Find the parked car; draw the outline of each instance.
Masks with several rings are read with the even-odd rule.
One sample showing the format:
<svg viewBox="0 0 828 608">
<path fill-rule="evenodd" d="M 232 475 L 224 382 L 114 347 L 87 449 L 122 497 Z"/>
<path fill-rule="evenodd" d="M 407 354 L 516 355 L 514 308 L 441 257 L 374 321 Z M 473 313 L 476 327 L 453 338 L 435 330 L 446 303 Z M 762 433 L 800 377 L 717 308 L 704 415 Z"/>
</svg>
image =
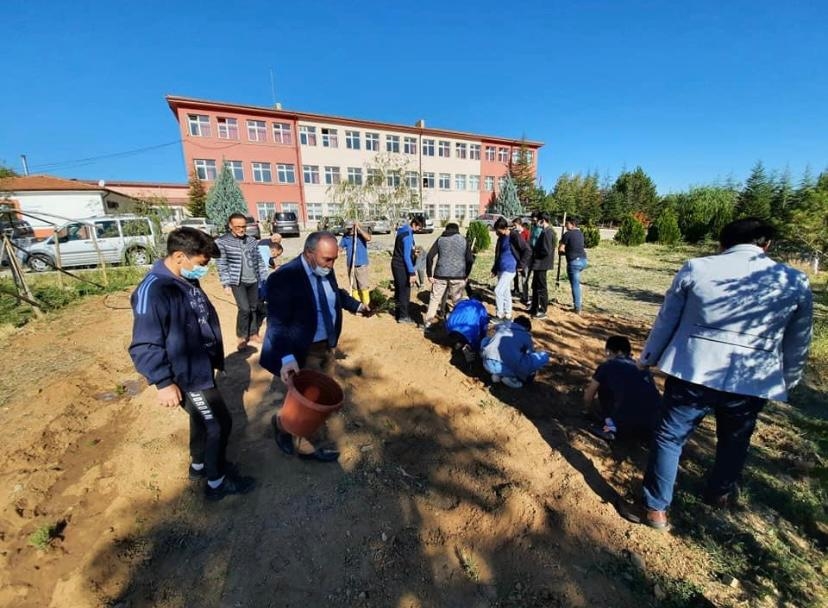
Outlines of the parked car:
<svg viewBox="0 0 828 608">
<path fill-rule="evenodd" d="M 504 217 L 503 215 L 494 213 L 484 213 L 477 216 L 474 221 L 480 222 L 486 224 L 490 230 L 493 230 L 494 223 L 500 218 Z"/>
<path fill-rule="evenodd" d="M 22 261 L 26 258 L 25 250 L 34 240 L 34 233 L 32 227 L 27 221 L 18 219 L 16 215 L 10 212 L 0 213 L 0 235 L 8 236 L 14 246 L 21 249 L 15 249 L 16 257 Z M 5 251 L 0 251 L 0 266 L 5 266 L 9 265 Z"/>
<path fill-rule="evenodd" d="M 214 237 L 218 235 L 218 229 L 216 225 L 208 222 L 207 218 L 201 217 L 191 217 L 185 219 L 180 222 L 180 226 L 184 227 L 184 226 L 198 229 Z"/>
<path fill-rule="evenodd" d="M 390 221 L 387 217 L 378 217 L 380 218 L 370 219 L 362 223 L 367 231 L 372 234 L 390 234 L 392 231 L 392 225 Z"/>
<path fill-rule="evenodd" d="M 150 263 L 157 252 L 158 237 L 155 227 L 149 218 L 135 215 L 103 216 L 70 222 L 59 227 L 56 234 L 44 240 L 33 243 L 28 249 L 27 264 L 33 271 L 40 272 L 54 268 L 57 258 L 56 235 L 59 241 L 60 263 L 61 267 L 93 266 L 99 263 L 99 251 L 105 262 L 112 264 L 125 263 L 136 265 L 145 265 Z"/>
<path fill-rule="evenodd" d="M 279 212 L 275 212 L 271 218 L 271 233 L 274 234 L 300 236 L 300 230 L 296 213 L 289 211 L 281 211 Z"/>
<path fill-rule="evenodd" d="M 261 232 L 259 223 L 256 219 L 251 216 L 246 216 L 247 225 L 246 226 L 246 234 L 255 238 L 258 240 L 261 239 Z"/>
<path fill-rule="evenodd" d="M 424 211 L 418 210 L 412 210 L 403 212 L 402 217 L 408 217 L 407 222 L 416 217 L 419 219 L 422 227 L 421 232 L 430 234 L 434 232 L 434 226 L 433 221 Z"/>
<path fill-rule="evenodd" d="M 328 231 L 335 235 L 340 235 L 344 234 L 345 226 L 345 219 L 340 216 L 324 216 L 318 221 L 317 230 Z"/>
</svg>

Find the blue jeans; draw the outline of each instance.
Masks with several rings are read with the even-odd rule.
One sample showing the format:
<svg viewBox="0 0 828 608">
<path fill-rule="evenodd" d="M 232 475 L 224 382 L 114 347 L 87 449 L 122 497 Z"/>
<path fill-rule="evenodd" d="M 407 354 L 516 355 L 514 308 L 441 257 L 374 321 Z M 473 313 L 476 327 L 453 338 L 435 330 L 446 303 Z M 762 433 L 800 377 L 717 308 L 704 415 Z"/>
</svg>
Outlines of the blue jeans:
<svg viewBox="0 0 828 608">
<path fill-rule="evenodd" d="M 682 448 L 695 428 L 710 411 L 714 412 L 716 419 L 716 433 L 717 437 L 715 461 L 709 476 L 706 494 L 710 497 L 723 496 L 735 490 L 745 463 L 751 436 L 754 430 L 758 414 L 766 403 L 766 399 L 724 392 L 691 383 L 669 376 L 666 382 L 663 400 L 663 415 L 654 438 L 644 479 L 644 498 L 647 509 L 662 511 L 667 509 L 671 503 Z"/>
<path fill-rule="evenodd" d="M 571 287 L 575 311 L 582 311 L 582 295 L 580 283 L 580 273 L 588 266 L 588 262 L 586 258 L 577 258 L 567 263 L 567 273 Z"/>
</svg>

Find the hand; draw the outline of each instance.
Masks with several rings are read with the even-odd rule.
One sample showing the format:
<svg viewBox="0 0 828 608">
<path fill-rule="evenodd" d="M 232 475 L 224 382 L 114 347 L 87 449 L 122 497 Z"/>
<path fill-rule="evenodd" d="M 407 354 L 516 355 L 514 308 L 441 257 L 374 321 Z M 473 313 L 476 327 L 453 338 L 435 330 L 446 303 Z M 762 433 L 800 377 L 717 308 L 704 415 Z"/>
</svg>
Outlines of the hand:
<svg viewBox="0 0 828 608">
<path fill-rule="evenodd" d="M 225 286 L 223 289 L 224 293 L 228 295 L 232 295 L 233 294 L 232 289 L 230 286 Z"/>
<path fill-rule="evenodd" d="M 292 361 L 282 365 L 280 372 L 280 376 L 283 383 L 287 384 L 289 377 L 299 372 L 299 367 L 297 361 Z"/>
<path fill-rule="evenodd" d="M 651 366 L 650 364 L 646 364 L 640 361 L 639 360 L 636 364 L 638 369 L 644 371 L 649 370 Z"/>
<path fill-rule="evenodd" d="M 370 305 L 361 304 L 358 312 L 364 317 L 369 317 L 373 315 L 375 311 L 370 307 Z"/>
<path fill-rule="evenodd" d="M 409 284 L 412 286 L 418 286 L 419 284 L 419 282 L 416 276 L 411 276 L 409 279 Z"/>
<path fill-rule="evenodd" d="M 159 405 L 170 408 L 179 406 L 183 400 L 182 394 L 179 388 L 176 384 L 172 384 L 163 388 L 159 388 L 157 392 Z"/>
</svg>

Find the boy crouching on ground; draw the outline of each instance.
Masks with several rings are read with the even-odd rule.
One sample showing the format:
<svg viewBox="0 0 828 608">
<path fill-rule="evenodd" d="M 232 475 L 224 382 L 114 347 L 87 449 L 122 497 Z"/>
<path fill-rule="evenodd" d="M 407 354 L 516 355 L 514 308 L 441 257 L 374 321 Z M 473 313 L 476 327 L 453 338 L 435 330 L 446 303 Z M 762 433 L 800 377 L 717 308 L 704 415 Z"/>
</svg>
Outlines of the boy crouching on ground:
<svg viewBox="0 0 828 608">
<path fill-rule="evenodd" d="M 492 376 L 492 381 L 496 383 L 501 381 L 510 388 L 521 388 L 524 383 L 531 381 L 538 370 L 549 362 L 549 354 L 541 351 L 536 352 L 533 348 L 531 332 L 531 323 L 528 317 L 520 316 L 513 322 L 505 321 L 497 325 L 493 335 L 483 340 L 481 355 L 484 367 Z"/>
</svg>

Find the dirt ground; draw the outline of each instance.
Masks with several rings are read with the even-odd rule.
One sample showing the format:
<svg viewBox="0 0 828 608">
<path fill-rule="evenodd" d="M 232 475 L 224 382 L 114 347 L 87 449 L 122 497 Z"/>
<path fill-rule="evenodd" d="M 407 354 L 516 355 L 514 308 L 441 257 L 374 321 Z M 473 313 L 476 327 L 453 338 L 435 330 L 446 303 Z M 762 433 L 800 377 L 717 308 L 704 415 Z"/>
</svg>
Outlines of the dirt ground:
<svg viewBox="0 0 828 608">
<path fill-rule="evenodd" d="M 534 323 L 537 342 L 554 356 L 535 384 L 521 391 L 490 385 L 481 370 L 453 360 L 449 349 L 411 327 L 398 326 L 389 315 L 345 318 L 336 375 L 347 393 L 344 411 L 329 422 L 330 434 L 343 453 L 338 465 L 305 463 L 280 454 L 268 423 L 284 395 L 284 387 L 258 365 L 258 351 L 228 352 L 227 369 L 218 384 L 235 418 L 230 457 L 260 482 L 253 494 L 205 504 L 201 486 L 187 480 L 187 417 L 182 411 L 160 408 L 126 354 L 132 326 L 127 293 L 86 301 L 46 320 L 32 323 L 0 342 L 4 373 L 0 380 L 0 421 L 4 434 L 0 511 L 0 607 L 185 607 L 356 606 L 399 607 L 552 606 L 641 608 L 664 590 L 636 590 L 630 563 L 652 575 L 701 585 L 712 604 L 738 602 L 738 591 L 710 581 L 704 555 L 677 537 L 628 524 L 614 511 L 614 496 L 635 492 L 645 452 L 633 446 L 615 452 L 585 432 L 579 392 L 598 360 L 608 334 L 626 333 L 640 346 L 648 327 L 619 318 L 575 315 L 553 306 L 548 321 Z M 211 275 L 205 284 L 220 313 L 228 348 L 232 346 L 235 309 Z M 45 525 L 58 526 L 55 539 L 42 551 L 29 544 L 30 535 Z"/>
</svg>

